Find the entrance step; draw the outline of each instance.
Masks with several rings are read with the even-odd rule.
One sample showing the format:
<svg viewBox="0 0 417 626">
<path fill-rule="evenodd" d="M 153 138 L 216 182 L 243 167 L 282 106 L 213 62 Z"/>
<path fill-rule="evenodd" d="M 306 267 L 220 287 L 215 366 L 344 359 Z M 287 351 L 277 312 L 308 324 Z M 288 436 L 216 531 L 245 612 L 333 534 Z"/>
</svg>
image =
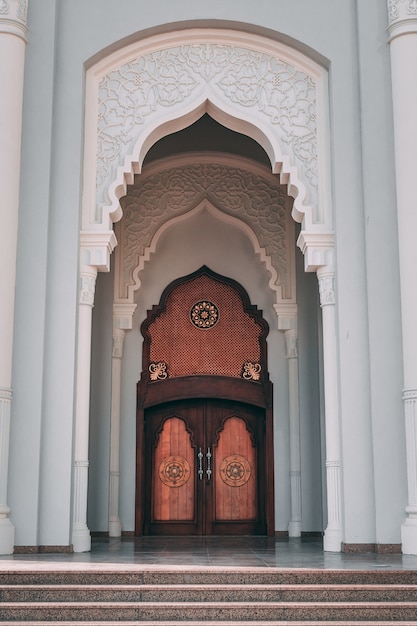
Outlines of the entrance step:
<svg viewBox="0 0 417 626">
<path fill-rule="evenodd" d="M 277 570 L 270 568 L 143 569 L 136 568 L 129 570 L 42 570 L 0 572 L 0 623 L 14 625 L 95 625 L 182 626 L 276 626 L 313 624 L 317 626 L 340 626 L 368 624 L 407 626 L 417 625 L 417 571 Z"/>
</svg>

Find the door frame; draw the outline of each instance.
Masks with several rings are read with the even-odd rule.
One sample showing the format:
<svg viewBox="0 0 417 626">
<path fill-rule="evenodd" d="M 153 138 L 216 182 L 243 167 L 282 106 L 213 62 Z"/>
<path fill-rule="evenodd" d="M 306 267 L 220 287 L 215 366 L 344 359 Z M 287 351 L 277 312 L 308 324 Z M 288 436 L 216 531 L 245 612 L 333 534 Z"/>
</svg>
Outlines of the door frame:
<svg viewBox="0 0 417 626">
<path fill-rule="evenodd" d="M 144 471 L 147 488 L 143 503 L 144 521 L 143 528 L 144 534 L 213 535 L 266 535 L 266 510 L 265 486 L 267 469 L 265 455 L 265 410 L 252 404 L 249 405 L 238 400 L 222 400 L 210 398 L 199 399 L 187 398 L 186 400 L 169 402 L 148 407 L 145 411 L 145 463 Z M 153 519 L 153 504 L 154 482 L 158 478 L 154 464 L 157 447 L 156 443 L 161 435 L 165 425 L 172 417 L 181 420 L 189 437 L 189 443 L 193 453 L 195 463 L 193 470 L 195 483 L 194 492 L 194 517 L 190 519 L 169 520 Z M 216 463 L 218 446 L 228 420 L 236 416 L 243 422 L 252 447 L 256 449 L 254 463 L 256 491 L 256 519 L 218 519 L 216 513 L 217 491 L 218 487 L 216 478 L 218 467 Z M 213 461 L 213 473 L 208 482 L 204 476 L 197 480 L 197 454 L 199 443 L 204 452 L 210 447 Z"/>
<path fill-rule="evenodd" d="M 268 381 L 262 385 L 252 382 L 228 377 L 214 376 L 191 376 L 150 383 L 142 378 L 137 385 L 137 439 L 136 474 L 135 536 L 143 535 L 144 516 L 145 472 L 145 455 L 144 417 L 146 409 L 166 403 L 179 400 L 198 399 L 214 399 L 235 401 L 261 408 L 265 410 L 265 501 L 265 514 L 267 535 L 271 536 L 275 535 L 274 517 L 274 468 L 272 383 Z"/>
<path fill-rule="evenodd" d="M 136 448 L 136 487 L 135 510 L 135 536 L 143 535 L 144 515 L 145 473 L 145 452 L 144 415 L 147 408 L 174 401 L 192 399 L 214 399 L 235 401 L 265 409 L 265 466 L 266 470 L 265 499 L 265 516 L 267 535 L 271 536 L 275 535 L 274 512 L 274 460 L 273 425 L 273 388 L 268 374 L 266 338 L 270 327 L 256 306 L 251 304 L 248 294 L 240 284 L 232 279 L 222 276 L 203 266 L 194 273 L 180 278 L 169 284 L 163 292 L 159 303 L 150 310 L 141 327 L 141 331 L 144 338 L 141 377 L 137 385 Z M 261 329 L 259 340 L 261 372 L 260 378 L 256 381 L 229 376 L 199 374 L 201 375 L 169 377 L 153 380 L 149 371 L 150 361 L 149 356 L 151 339 L 148 330 L 149 325 L 165 309 L 167 298 L 176 287 L 204 274 L 208 275 L 217 281 L 225 283 L 234 288 L 239 293 L 245 313 L 252 317 Z"/>
</svg>

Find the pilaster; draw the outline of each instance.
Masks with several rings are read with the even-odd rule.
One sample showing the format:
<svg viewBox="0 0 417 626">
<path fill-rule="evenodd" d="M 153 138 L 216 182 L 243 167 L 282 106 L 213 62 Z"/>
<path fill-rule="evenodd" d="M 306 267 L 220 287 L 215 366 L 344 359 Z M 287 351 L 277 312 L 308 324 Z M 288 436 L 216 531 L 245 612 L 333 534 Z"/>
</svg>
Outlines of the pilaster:
<svg viewBox="0 0 417 626">
<path fill-rule="evenodd" d="M 341 464 L 340 441 L 339 395 L 336 322 L 335 305 L 335 274 L 332 266 L 325 266 L 318 269 L 317 273 L 319 284 L 320 304 L 322 309 L 323 329 L 324 392 L 325 400 L 326 459 L 327 505 L 328 522 L 324 537 L 324 551 L 341 552 L 343 537 L 341 507 Z"/>
<path fill-rule="evenodd" d="M 414 64 L 411 60 L 417 58 L 417 0 L 388 0 L 389 31 L 394 123 L 395 167 L 400 266 L 401 303 L 403 350 L 404 390 L 403 396 L 406 439 L 406 451 L 408 490 L 408 504 L 406 508 L 406 519 L 402 527 L 402 551 L 407 554 L 417 554 L 417 495 L 416 491 L 417 475 L 416 403 L 417 377 L 417 296 L 414 286 L 415 269 L 417 265 L 417 248 L 415 244 L 417 233 L 417 210 L 415 200 L 417 196 L 417 146 L 415 138 L 417 137 L 417 75 Z"/>
<path fill-rule="evenodd" d="M 89 462 L 88 457 L 90 383 L 91 355 L 92 310 L 94 303 L 95 288 L 97 272 L 97 268 L 90 266 L 82 266 L 80 272 L 79 320 L 78 325 L 77 377 L 76 398 L 75 433 L 74 468 L 73 517 L 72 540 L 74 552 L 85 552 L 91 550 L 91 539 L 90 532 L 87 526 L 87 505 L 88 471 Z"/>
<path fill-rule="evenodd" d="M 299 389 L 298 356 L 297 340 L 298 336 L 297 313 L 297 304 L 280 304 L 275 306 L 275 310 L 278 320 L 278 329 L 284 332 L 286 343 L 286 352 L 288 367 L 289 409 L 290 447 L 290 481 L 291 503 L 291 517 L 288 528 L 289 537 L 301 537 L 302 515 L 301 490 L 301 468 L 300 435 Z"/>
<path fill-rule="evenodd" d="M 121 405 L 121 381 L 122 365 L 125 331 L 132 329 L 132 324 L 133 314 L 136 308 L 136 304 L 124 303 L 115 303 L 113 306 L 113 339 L 112 362 L 111 403 L 110 446 L 110 465 L 109 488 L 109 536 L 114 537 L 120 537 L 122 528 L 119 513 L 120 456 L 120 427 Z"/>
<path fill-rule="evenodd" d="M 12 363 L 16 267 L 19 191 L 21 159 L 21 140 L 25 46 L 26 40 L 27 0 L 0 0 L 0 185 L 0 266 L 2 270 L 0 274 L 0 448 L 0 554 L 12 554 L 14 549 L 14 528 L 9 518 L 10 511 L 7 501 L 10 417 L 12 397 Z"/>
</svg>

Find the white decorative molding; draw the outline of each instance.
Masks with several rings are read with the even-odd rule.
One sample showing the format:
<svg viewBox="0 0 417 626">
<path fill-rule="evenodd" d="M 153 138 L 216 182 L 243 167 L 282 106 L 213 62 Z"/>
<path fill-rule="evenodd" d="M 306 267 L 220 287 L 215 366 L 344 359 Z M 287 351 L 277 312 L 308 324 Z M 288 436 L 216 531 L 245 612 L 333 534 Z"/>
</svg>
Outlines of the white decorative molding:
<svg viewBox="0 0 417 626">
<path fill-rule="evenodd" d="M 27 20 L 28 0 L 0 0 L 0 33 L 7 33 L 16 35 L 26 41 L 27 29 Z"/>
<path fill-rule="evenodd" d="M 266 268 L 271 274 L 270 288 L 280 291 L 279 299 L 292 299 L 294 287 L 293 223 L 290 216 L 292 200 L 288 197 L 285 187 L 279 183 L 275 177 L 262 168 L 242 159 L 213 155 L 198 155 L 190 162 L 189 157 L 165 160 L 163 168 L 159 165 L 144 173 L 122 201 L 124 217 L 119 230 L 120 246 L 116 251 L 118 272 L 117 277 L 119 284 L 117 295 L 119 299 L 127 298 L 131 301 L 140 284 L 138 273 L 155 250 L 158 237 L 168 224 L 192 213 L 193 209 L 202 206 L 203 201 L 208 209 L 215 213 L 217 206 L 220 219 L 234 218 L 235 226 L 244 225 L 253 242 L 255 251 L 266 264 Z"/>
<path fill-rule="evenodd" d="M 388 30 L 390 41 L 394 38 L 401 35 L 409 33 L 417 33 L 417 0 L 388 0 L 388 17 L 389 23 Z"/>
<path fill-rule="evenodd" d="M 318 276 L 319 286 L 320 302 L 321 308 L 329 305 L 335 305 L 335 278 L 334 273 L 329 273 Z"/>
<path fill-rule="evenodd" d="M 188 44 L 152 52 L 130 60 L 117 69 L 104 75 L 99 83 L 98 106 L 97 190 L 104 190 L 109 180 L 114 178 L 115 168 L 133 149 L 141 128 L 146 123 L 162 108 L 181 106 L 209 87 L 221 100 L 225 99 L 238 108 L 253 109 L 267 118 L 267 122 L 274 125 L 282 145 L 288 147 L 295 164 L 302 169 L 314 197 L 312 202 L 317 203 L 317 152 L 316 87 L 314 77 L 275 56 L 246 48 L 207 41 L 199 44 Z"/>
<path fill-rule="evenodd" d="M 250 136 L 263 146 L 270 158 L 273 172 L 281 174 L 281 180 L 294 200 L 293 216 L 298 221 L 331 225 L 330 188 L 327 71 L 304 55 L 283 44 L 260 36 L 238 31 L 204 28 L 166 33 L 136 42 L 100 61 L 87 70 L 87 85 L 84 189 L 83 200 L 83 228 L 99 225 L 109 228 L 112 222 L 120 220 L 122 213 L 119 203 L 134 175 L 141 172 L 143 159 L 151 145 L 167 134 L 183 129 L 207 113 L 226 127 Z"/>
<path fill-rule="evenodd" d="M 96 267 L 98 271 L 107 272 L 110 270 L 110 258 L 114 249 L 117 244 L 117 240 L 114 231 L 112 230 L 99 230 L 81 231 L 80 236 L 80 266 L 92 266 Z"/>
<path fill-rule="evenodd" d="M 113 338 L 112 357 L 114 358 L 123 359 L 123 352 L 125 332 L 124 330 L 117 329 L 113 329 Z"/>
<path fill-rule="evenodd" d="M 284 334 L 285 334 L 286 345 L 287 353 L 286 355 L 288 359 L 294 358 L 298 358 L 297 335 L 296 331 L 290 330 L 286 330 Z"/>
<path fill-rule="evenodd" d="M 138 305 L 129 302 L 127 303 L 113 303 L 113 329 L 131 330 L 133 326 L 133 315 Z M 115 292 L 117 288 L 115 285 Z"/>
<path fill-rule="evenodd" d="M 334 254 L 335 236 L 333 232 L 316 230 L 312 232 L 302 230 L 298 236 L 297 244 L 304 256 L 304 267 L 306 272 L 313 272 L 324 266 L 332 266 L 334 262 Z"/>
<path fill-rule="evenodd" d="M 81 273 L 80 280 L 80 298 L 79 303 L 83 305 L 87 305 L 93 307 L 95 294 L 96 277 L 95 275 L 85 274 Z"/>
</svg>

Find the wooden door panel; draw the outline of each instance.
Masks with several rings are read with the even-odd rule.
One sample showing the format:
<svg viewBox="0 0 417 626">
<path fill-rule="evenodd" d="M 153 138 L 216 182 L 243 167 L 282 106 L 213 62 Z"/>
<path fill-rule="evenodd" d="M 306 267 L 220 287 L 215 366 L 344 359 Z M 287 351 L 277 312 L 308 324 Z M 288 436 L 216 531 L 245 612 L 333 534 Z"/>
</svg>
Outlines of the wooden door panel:
<svg viewBox="0 0 417 626">
<path fill-rule="evenodd" d="M 149 486 L 146 496 L 144 520 L 144 534 L 263 534 L 265 530 L 265 505 L 262 485 L 265 475 L 263 450 L 258 450 L 259 444 L 263 445 L 264 412 L 260 409 L 232 401 L 203 399 L 175 402 L 150 409 L 146 413 L 146 452 L 147 464 L 146 475 Z M 212 456 L 210 460 L 212 473 L 207 472 L 210 464 L 206 454 L 210 450 Z M 201 449 L 201 460 L 196 456 Z"/>
<path fill-rule="evenodd" d="M 217 521 L 234 520 L 255 520 L 257 516 L 257 481 L 256 450 L 252 443 L 251 436 L 247 429 L 245 421 L 238 417 L 230 417 L 226 421 L 219 437 L 218 444 L 214 451 L 215 493 L 215 516 Z"/>
<path fill-rule="evenodd" d="M 195 468 L 194 451 L 191 445 L 190 436 L 183 421 L 175 416 L 165 421 L 162 432 L 160 433 L 154 456 L 153 479 L 153 520 L 158 521 L 190 521 L 194 519 L 195 503 Z"/>
</svg>

